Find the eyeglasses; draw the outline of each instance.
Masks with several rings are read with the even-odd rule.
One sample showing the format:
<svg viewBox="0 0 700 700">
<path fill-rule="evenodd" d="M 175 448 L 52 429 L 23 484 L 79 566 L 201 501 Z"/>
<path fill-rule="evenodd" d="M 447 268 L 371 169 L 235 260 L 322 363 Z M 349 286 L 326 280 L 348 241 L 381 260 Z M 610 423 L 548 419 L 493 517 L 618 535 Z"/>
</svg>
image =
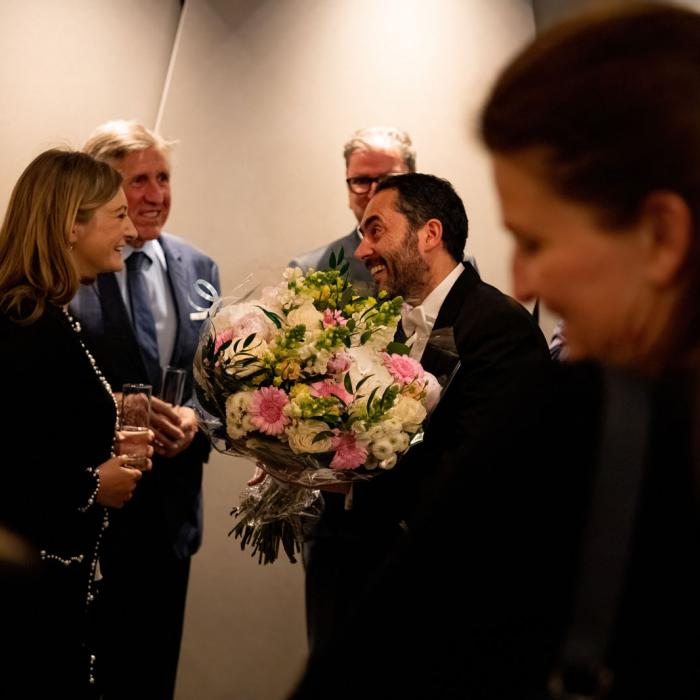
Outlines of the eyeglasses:
<svg viewBox="0 0 700 700">
<path fill-rule="evenodd" d="M 384 180 L 389 177 L 402 174 L 397 172 L 390 172 L 375 177 L 363 176 L 351 177 L 346 179 L 346 183 L 351 191 L 356 194 L 365 194 L 369 192 L 374 184 Z"/>
</svg>

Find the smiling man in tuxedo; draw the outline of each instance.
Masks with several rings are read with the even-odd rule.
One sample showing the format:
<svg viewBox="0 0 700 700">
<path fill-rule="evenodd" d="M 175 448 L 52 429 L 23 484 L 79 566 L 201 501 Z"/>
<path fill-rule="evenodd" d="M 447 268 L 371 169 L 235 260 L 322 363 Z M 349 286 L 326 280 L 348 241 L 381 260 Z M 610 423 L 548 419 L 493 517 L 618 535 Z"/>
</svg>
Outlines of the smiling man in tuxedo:
<svg viewBox="0 0 700 700">
<path fill-rule="evenodd" d="M 345 510 L 341 494 L 324 494 L 325 506 L 307 561 L 307 593 L 312 651 L 321 651 L 343 625 L 351 602 L 362 591 L 390 552 L 398 545 L 416 512 L 429 504 L 431 492 L 469 446 L 480 441 L 512 406 L 514 381 L 521 375 L 550 361 L 546 341 L 532 316 L 521 305 L 481 280 L 472 265 L 462 263 L 469 224 L 463 203 L 448 181 L 430 175 L 413 173 L 394 176 L 380 182 L 366 208 L 360 227 L 363 237 L 354 254 L 364 262 L 377 286 L 406 300 L 402 322 L 412 357 L 421 361 L 426 370 L 447 377 L 457 370 L 428 424 L 423 443 L 413 448 L 394 470 L 378 475 L 372 482 L 355 484 L 352 510 Z"/>
<path fill-rule="evenodd" d="M 201 480 L 203 463 L 208 459 L 209 441 L 199 432 L 192 405 L 192 362 L 203 317 L 190 303 L 198 279 L 219 290 L 217 264 L 180 238 L 163 232 L 171 206 L 170 163 L 171 143 L 136 122 L 114 121 L 97 128 L 83 149 L 97 159 L 104 160 L 121 172 L 130 215 L 139 237 L 124 250 L 125 268 L 122 272 L 99 275 L 94 285 L 82 288 L 70 306 L 82 324 L 85 340 L 115 391 L 128 382 L 150 383 L 157 394 L 163 368 L 169 365 L 188 370 L 183 406 L 173 406 L 154 397 L 150 419 L 156 438 L 152 472 L 143 475 L 138 492 L 123 510 L 115 513 L 105 538 L 101 563 L 104 575 L 100 603 L 103 615 L 100 632 L 103 642 L 99 662 L 103 668 L 105 700 L 138 697 L 167 700 L 173 696 L 182 629 L 190 560 L 201 544 L 202 530 Z"/>
</svg>

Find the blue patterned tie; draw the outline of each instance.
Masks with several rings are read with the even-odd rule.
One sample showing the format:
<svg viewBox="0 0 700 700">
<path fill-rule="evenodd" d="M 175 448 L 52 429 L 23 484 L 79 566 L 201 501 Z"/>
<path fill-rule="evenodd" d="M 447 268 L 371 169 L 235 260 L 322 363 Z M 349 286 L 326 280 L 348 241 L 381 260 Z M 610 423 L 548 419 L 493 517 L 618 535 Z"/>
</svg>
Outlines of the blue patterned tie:
<svg viewBox="0 0 700 700">
<path fill-rule="evenodd" d="M 156 392 L 160 374 L 160 367 L 158 345 L 154 318 L 151 310 L 145 276 L 145 272 L 153 262 L 149 256 L 142 252 L 135 251 L 126 259 L 127 279 L 131 308 L 132 322 L 136 337 L 151 383 Z"/>
</svg>

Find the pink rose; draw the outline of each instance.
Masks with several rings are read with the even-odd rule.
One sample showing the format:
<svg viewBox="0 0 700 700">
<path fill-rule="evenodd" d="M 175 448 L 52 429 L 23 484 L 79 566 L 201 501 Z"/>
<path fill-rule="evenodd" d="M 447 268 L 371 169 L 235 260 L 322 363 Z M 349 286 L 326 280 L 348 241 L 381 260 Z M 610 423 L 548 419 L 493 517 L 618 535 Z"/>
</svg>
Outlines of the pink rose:
<svg viewBox="0 0 700 700">
<path fill-rule="evenodd" d="M 327 363 L 327 371 L 332 374 L 340 374 L 348 371 L 352 365 L 352 359 L 348 354 L 341 351 L 339 351 L 332 354 Z"/>
<path fill-rule="evenodd" d="M 330 395 L 335 396 L 341 400 L 344 404 L 348 405 L 354 399 L 353 395 L 346 390 L 343 385 L 330 379 L 321 381 L 310 384 L 311 394 L 317 397 L 330 396 Z"/>
<path fill-rule="evenodd" d="M 232 340 L 233 334 L 231 329 L 227 329 L 221 333 L 216 336 L 215 342 L 215 346 L 214 348 L 215 352 L 219 350 L 220 346 L 227 341 Z"/>
<path fill-rule="evenodd" d="M 434 410 L 438 403 L 443 389 L 433 374 L 425 371 L 425 382 L 424 389 L 426 392 L 425 407 L 429 415 Z"/>
</svg>

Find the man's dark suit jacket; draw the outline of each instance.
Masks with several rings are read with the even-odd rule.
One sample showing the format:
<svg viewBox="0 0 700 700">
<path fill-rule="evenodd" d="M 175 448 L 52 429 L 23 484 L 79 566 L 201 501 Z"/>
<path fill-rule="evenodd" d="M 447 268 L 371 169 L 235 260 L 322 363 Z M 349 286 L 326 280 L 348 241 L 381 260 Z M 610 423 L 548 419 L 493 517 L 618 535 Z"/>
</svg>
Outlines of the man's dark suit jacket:
<svg viewBox="0 0 700 700">
<path fill-rule="evenodd" d="M 324 494 L 326 506 L 315 532 L 307 565 L 307 613 L 311 646 L 323 646 L 333 635 L 353 599 L 404 535 L 401 524 L 408 523 L 424 508 L 429 508 L 432 491 L 457 460 L 457 456 L 476 444 L 499 423 L 504 412 L 518 401 L 511 388 L 521 375 L 550 362 L 546 341 L 530 314 L 518 303 L 482 281 L 472 266 L 467 264 L 445 299 L 433 328 L 433 335 L 441 331 L 453 334 L 461 366 L 430 420 L 422 444 L 414 447 L 394 469 L 378 476 L 371 483 L 355 485 L 352 510 L 344 511 L 342 498 L 336 494 Z M 428 348 L 421 360 L 427 371 L 437 369 Z M 503 439 L 508 439 L 509 425 L 502 425 Z"/>
<path fill-rule="evenodd" d="M 154 455 L 152 472 L 144 474 L 131 501 L 115 515 L 108 545 L 147 550 L 155 546 L 161 550 L 169 549 L 175 557 L 188 557 L 200 547 L 202 532 L 201 487 L 202 463 L 208 458 L 209 443 L 199 432 L 190 447 L 171 459 Z M 82 288 L 70 306 L 81 323 L 85 341 L 115 392 L 120 390 L 123 383 L 140 382 L 157 385 L 158 378 L 148 376 L 114 273 L 99 275 L 95 285 Z M 178 237 L 163 233 L 159 240 L 165 254 L 169 279 L 178 317 L 177 334 L 172 357 L 162 363 L 188 370 L 184 403 L 192 396 L 192 363 L 202 321 L 190 318 L 194 310 L 189 298 L 195 298 L 194 285 L 198 279 L 205 279 L 219 289 L 218 268 L 212 260 Z"/>
</svg>

